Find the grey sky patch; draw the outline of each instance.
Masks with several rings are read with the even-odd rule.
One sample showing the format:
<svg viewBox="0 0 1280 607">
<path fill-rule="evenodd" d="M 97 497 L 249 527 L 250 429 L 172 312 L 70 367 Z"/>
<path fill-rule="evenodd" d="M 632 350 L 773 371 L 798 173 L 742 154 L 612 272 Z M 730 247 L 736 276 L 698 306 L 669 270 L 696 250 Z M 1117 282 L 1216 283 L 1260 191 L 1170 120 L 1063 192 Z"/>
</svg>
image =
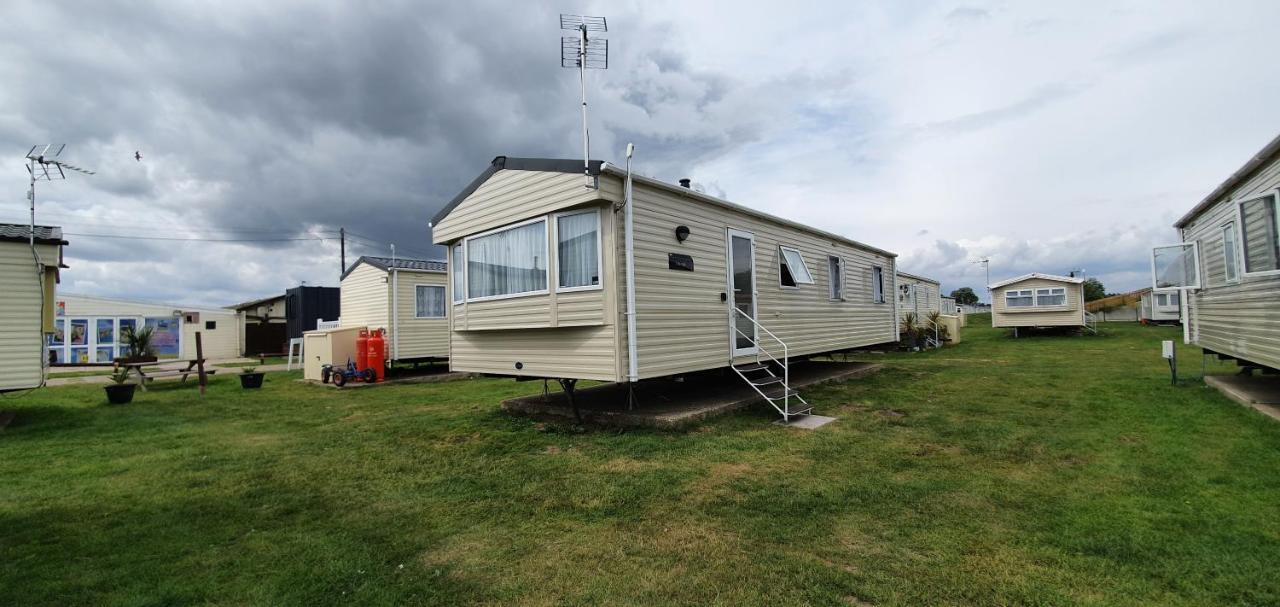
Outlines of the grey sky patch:
<svg viewBox="0 0 1280 607">
<path fill-rule="evenodd" d="M 945 20 L 956 23 L 968 23 L 987 20 L 991 17 L 990 11 L 982 8 L 969 6 L 962 6 L 954 9 L 947 13 Z"/>
</svg>

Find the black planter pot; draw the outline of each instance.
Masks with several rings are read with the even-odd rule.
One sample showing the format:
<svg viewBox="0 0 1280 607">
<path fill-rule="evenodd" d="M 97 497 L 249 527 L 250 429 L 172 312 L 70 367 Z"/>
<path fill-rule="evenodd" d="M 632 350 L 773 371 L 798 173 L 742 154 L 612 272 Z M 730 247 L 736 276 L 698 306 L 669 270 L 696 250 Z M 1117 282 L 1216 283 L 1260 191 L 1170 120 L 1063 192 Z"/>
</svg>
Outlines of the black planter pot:
<svg viewBox="0 0 1280 607">
<path fill-rule="evenodd" d="M 239 375 L 242 388 L 247 389 L 256 389 L 261 387 L 262 385 L 265 373 L 260 372 L 254 373 L 243 373 Z"/>
<path fill-rule="evenodd" d="M 104 387 L 109 404 L 129 404 L 133 399 L 137 385 L 135 384 L 112 384 Z"/>
</svg>

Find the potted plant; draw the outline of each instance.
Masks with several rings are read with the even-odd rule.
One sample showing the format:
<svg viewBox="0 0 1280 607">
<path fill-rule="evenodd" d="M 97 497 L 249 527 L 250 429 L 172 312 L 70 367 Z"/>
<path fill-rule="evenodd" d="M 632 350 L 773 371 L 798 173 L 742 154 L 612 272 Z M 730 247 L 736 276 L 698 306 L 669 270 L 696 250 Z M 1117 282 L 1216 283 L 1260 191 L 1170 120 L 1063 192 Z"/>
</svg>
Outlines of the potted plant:
<svg viewBox="0 0 1280 607">
<path fill-rule="evenodd" d="M 107 399 L 110 404 L 127 404 L 131 402 L 134 396 L 137 384 L 126 383 L 128 376 L 128 370 L 124 368 L 117 368 L 110 376 L 113 383 L 104 387 L 106 393 Z"/>
<path fill-rule="evenodd" d="M 256 371 L 256 367 L 249 366 L 243 369 L 239 376 L 242 388 L 247 389 L 256 389 L 262 386 L 265 373 Z"/>
<path fill-rule="evenodd" d="M 115 360 L 119 363 L 157 362 L 156 348 L 153 343 L 154 327 L 146 326 L 139 329 L 126 328 L 122 330 L 122 337 L 126 347 L 126 355 Z"/>
<path fill-rule="evenodd" d="M 917 350 L 923 346 L 924 336 L 922 327 L 918 322 L 918 318 L 914 312 L 906 312 L 901 320 L 899 330 L 901 342 L 906 349 Z"/>
</svg>

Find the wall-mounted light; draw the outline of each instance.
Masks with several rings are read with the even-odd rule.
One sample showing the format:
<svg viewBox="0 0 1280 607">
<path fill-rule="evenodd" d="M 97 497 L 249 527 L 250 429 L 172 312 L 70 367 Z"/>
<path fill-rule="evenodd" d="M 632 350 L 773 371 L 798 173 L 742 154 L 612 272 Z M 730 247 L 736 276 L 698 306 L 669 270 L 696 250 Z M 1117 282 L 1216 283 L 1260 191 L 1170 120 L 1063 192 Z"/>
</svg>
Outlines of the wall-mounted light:
<svg viewBox="0 0 1280 607">
<path fill-rule="evenodd" d="M 677 241 L 682 243 L 688 238 L 690 234 L 690 229 L 686 226 L 682 225 L 675 228 L 675 233 Z"/>
</svg>

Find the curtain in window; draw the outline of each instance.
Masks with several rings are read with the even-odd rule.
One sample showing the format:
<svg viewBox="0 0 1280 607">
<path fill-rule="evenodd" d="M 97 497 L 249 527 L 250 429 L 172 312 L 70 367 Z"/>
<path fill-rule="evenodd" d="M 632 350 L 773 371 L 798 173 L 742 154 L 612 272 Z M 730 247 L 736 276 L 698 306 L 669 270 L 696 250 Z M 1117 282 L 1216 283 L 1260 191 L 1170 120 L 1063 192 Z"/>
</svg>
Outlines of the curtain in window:
<svg viewBox="0 0 1280 607">
<path fill-rule="evenodd" d="M 1243 236 L 1245 272 L 1260 272 L 1280 269 L 1280 237 L 1277 233 L 1280 229 L 1278 221 L 1275 195 L 1244 202 L 1241 206 L 1243 218 Z"/>
<path fill-rule="evenodd" d="M 546 244 L 546 223 L 544 219 L 536 222 L 469 240 L 465 252 L 467 267 L 467 286 L 469 297 L 487 297 L 547 290 L 547 278 L 545 254 Z"/>
<path fill-rule="evenodd" d="M 1032 291 L 1027 290 L 1023 291 L 1007 291 L 1005 294 L 1007 307 L 1028 307 L 1033 306 L 1033 302 Z"/>
<path fill-rule="evenodd" d="M 557 256 L 559 286 L 567 288 L 599 285 L 598 248 L 599 212 L 593 212 L 559 216 L 557 220 Z"/>
<path fill-rule="evenodd" d="M 445 288 L 441 286 L 420 285 L 416 287 L 416 318 L 445 318 Z"/>
<path fill-rule="evenodd" d="M 1036 291 L 1036 306 L 1059 306 L 1066 305 L 1066 297 L 1064 288 L 1054 288 L 1052 289 L 1040 289 Z"/>
<path fill-rule="evenodd" d="M 458 244 L 453 247 L 453 258 L 451 267 L 453 299 L 454 303 L 460 303 L 465 299 L 464 282 L 463 278 L 464 276 L 463 270 L 465 264 L 462 244 Z"/>
<path fill-rule="evenodd" d="M 840 263 L 840 258 L 836 257 L 829 257 L 830 295 L 832 299 L 843 299 L 842 274 Z"/>
<path fill-rule="evenodd" d="M 884 303 L 883 276 L 883 269 L 877 266 L 872 268 L 872 294 L 874 303 Z"/>
</svg>

